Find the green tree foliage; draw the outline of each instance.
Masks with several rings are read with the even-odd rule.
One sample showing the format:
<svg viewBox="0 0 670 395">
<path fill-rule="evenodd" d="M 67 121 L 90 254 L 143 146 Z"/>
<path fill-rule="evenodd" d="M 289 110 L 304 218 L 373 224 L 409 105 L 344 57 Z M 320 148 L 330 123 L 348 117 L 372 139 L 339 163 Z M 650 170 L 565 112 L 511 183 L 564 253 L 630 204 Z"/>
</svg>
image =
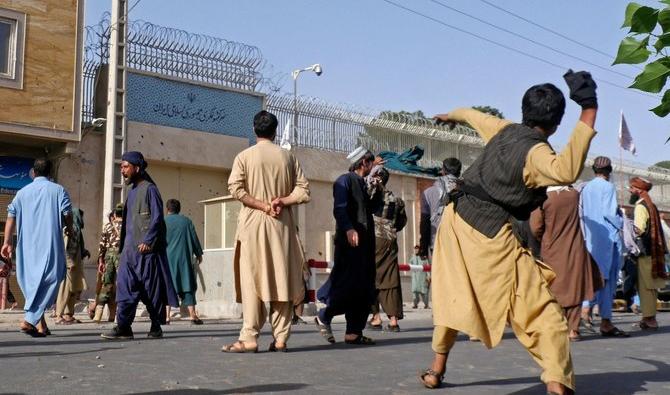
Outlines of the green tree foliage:
<svg viewBox="0 0 670 395">
<path fill-rule="evenodd" d="M 670 113 L 670 89 L 665 89 L 666 83 L 670 73 L 670 0 L 660 0 L 659 8 L 644 6 L 634 2 L 629 3 L 626 9 L 622 28 L 628 28 L 629 30 L 626 38 L 621 41 L 616 58 L 613 64 L 645 64 L 643 71 L 637 75 L 631 87 L 645 92 L 658 93 L 665 90 L 660 104 L 650 110 L 660 117 L 664 117 Z"/>
<path fill-rule="evenodd" d="M 668 160 L 664 161 L 660 161 L 652 166 L 659 167 L 667 169 L 670 169 L 670 161 Z"/>
<path fill-rule="evenodd" d="M 501 119 L 505 119 L 503 114 L 499 109 L 489 106 L 472 106 L 473 109 L 492 115 Z"/>
</svg>

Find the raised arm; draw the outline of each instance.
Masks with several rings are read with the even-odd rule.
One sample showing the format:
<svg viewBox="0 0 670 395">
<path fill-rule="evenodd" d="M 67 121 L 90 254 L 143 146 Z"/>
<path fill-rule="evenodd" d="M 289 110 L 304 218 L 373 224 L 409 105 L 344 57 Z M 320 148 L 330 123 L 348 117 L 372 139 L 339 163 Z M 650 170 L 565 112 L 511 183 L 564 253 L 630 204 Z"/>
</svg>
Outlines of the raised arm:
<svg viewBox="0 0 670 395">
<path fill-rule="evenodd" d="M 440 114 L 435 116 L 434 119 L 439 123 L 457 122 L 458 123 L 467 123 L 474 128 L 483 140 L 487 142 L 501 130 L 506 126 L 512 123 L 511 121 L 499 118 L 479 111 L 471 108 L 460 108 L 445 114 Z"/>
</svg>

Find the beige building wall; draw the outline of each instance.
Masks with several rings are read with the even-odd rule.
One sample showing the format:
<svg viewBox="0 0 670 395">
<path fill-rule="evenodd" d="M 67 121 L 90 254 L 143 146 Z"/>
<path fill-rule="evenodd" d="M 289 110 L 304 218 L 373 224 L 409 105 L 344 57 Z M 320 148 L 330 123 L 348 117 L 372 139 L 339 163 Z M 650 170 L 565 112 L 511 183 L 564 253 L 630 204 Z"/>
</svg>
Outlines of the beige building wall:
<svg viewBox="0 0 670 395">
<path fill-rule="evenodd" d="M 0 131 L 33 135 L 37 133 L 40 137 L 73 140 L 78 140 L 79 122 L 79 81 L 81 56 L 79 32 L 83 33 L 79 28 L 83 20 L 83 1 L 75 0 L 0 0 L 0 8 L 26 13 L 26 22 L 23 79 L 23 89 L 0 88 L 0 100 L 3 104 L 3 110 L 0 114 Z M 31 130 L 25 127 L 40 129 Z"/>
</svg>

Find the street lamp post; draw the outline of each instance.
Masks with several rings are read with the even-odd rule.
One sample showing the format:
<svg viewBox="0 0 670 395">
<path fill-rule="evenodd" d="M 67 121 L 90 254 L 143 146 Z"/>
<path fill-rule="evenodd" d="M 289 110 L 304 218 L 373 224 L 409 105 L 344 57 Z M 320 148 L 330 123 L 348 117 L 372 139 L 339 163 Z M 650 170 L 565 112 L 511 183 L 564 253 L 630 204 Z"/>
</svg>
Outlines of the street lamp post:
<svg viewBox="0 0 670 395">
<path fill-rule="evenodd" d="M 293 88 L 294 98 L 293 106 L 294 111 L 293 124 L 292 143 L 297 145 L 297 141 L 298 135 L 297 136 L 298 119 L 298 111 L 297 88 L 297 80 L 301 72 L 308 71 L 313 71 L 319 77 L 322 73 L 322 68 L 320 64 L 315 64 L 303 69 L 297 69 L 292 72 L 293 81 L 294 90 Z"/>
</svg>

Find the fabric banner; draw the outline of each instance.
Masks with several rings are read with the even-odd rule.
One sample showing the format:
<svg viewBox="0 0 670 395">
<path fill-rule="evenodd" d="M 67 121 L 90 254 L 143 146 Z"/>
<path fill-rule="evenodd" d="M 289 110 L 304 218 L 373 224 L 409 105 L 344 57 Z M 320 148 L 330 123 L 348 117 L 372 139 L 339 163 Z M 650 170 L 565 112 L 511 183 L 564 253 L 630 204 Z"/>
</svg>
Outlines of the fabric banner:
<svg viewBox="0 0 670 395">
<path fill-rule="evenodd" d="M 621 111 L 621 115 L 619 131 L 619 144 L 622 149 L 631 152 L 634 156 L 636 153 L 636 148 L 623 114 Z"/>
</svg>

